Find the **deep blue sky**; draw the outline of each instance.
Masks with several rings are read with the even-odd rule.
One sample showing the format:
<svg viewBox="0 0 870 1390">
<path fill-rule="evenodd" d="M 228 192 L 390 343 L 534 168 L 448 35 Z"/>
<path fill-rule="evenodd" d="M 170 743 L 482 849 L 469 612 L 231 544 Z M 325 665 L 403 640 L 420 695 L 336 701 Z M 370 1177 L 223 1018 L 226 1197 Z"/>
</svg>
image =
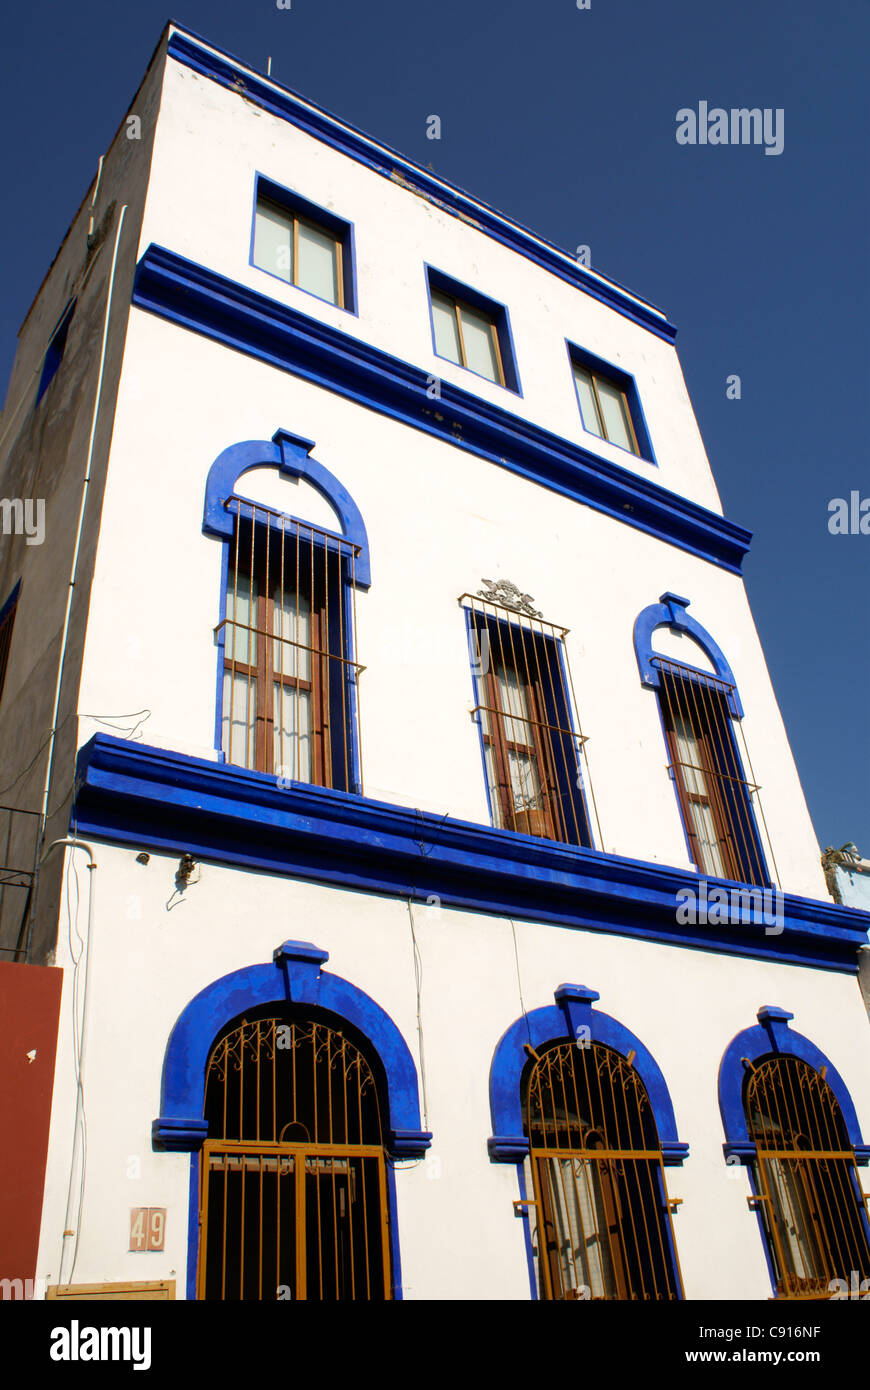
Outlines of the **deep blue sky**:
<svg viewBox="0 0 870 1390">
<path fill-rule="evenodd" d="M 289 11 L 270 0 L 182 0 L 171 17 L 263 71 L 271 54 L 273 76 L 569 250 L 588 243 L 593 265 L 663 308 L 679 329 L 677 347 L 727 515 L 756 533 L 745 571 L 752 606 L 821 846 L 852 840 L 870 857 L 868 589 L 869 536 L 828 534 L 828 501 L 856 489 L 870 498 L 868 162 L 870 128 L 866 67 L 870 25 L 868 0 L 736 0 L 716 6 L 696 0 L 594 0 L 585 12 L 572 0 L 366 0 L 293 0 Z M 14 7 L 3 16 L 4 82 L 0 91 L 7 212 L 0 225 L 0 381 L 8 380 L 18 327 L 131 98 L 169 14 L 160 0 L 81 0 L 77 3 Z M 698 104 L 784 108 L 785 148 L 780 156 L 765 156 L 762 147 L 677 146 L 675 112 Z M 742 400 L 726 400 L 725 379 L 732 372 L 742 378 Z M 426 116 L 442 116 L 442 141 L 425 139 Z"/>
</svg>

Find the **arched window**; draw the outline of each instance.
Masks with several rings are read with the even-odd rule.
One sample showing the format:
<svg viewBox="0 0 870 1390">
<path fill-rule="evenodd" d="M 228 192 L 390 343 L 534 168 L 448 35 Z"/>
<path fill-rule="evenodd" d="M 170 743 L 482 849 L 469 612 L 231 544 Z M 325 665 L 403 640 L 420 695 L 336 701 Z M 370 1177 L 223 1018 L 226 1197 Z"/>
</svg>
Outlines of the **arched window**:
<svg viewBox="0 0 870 1390">
<path fill-rule="evenodd" d="M 855 1159 L 839 1104 L 824 1075 L 796 1056 L 774 1055 L 752 1062 L 747 1059 L 743 1101 L 749 1138 L 755 1145 L 754 1167 L 757 1196 L 779 1296 L 789 1298 L 814 1297 L 829 1298 L 839 1279 L 848 1287 L 870 1276 L 870 1249 Z"/>
<path fill-rule="evenodd" d="M 728 1164 L 741 1163 L 749 1169 L 752 1191 L 748 1199 L 757 1216 L 766 1251 L 772 1285 L 778 1298 L 829 1298 L 839 1290 L 856 1290 L 870 1275 L 870 1229 L 856 1165 L 869 1163 L 870 1149 L 864 1143 L 849 1090 L 831 1060 L 809 1039 L 789 1027 L 794 1015 L 779 1006 L 765 1005 L 757 1011 L 758 1025 L 737 1033 L 724 1053 L 719 1072 L 719 1101 L 726 1138 L 724 1150 Z"/>
<path fill-rule="evenodd" d="M 539 1279 L 542 1296 L 547 1299 L 670 1300 L 682 1296 L 655 1117 L 643 1081 L 629 1061 L 607 1045 L 563 1041 L 532 1050 L 524 1078 L 524 1129 L 528 1139 L 536 1215 Z"/>
<path fill-rule="evenodd" d="M 735 734 L 743 714 L 730 666 L 712 637 L 686 611 L 689 600 L 667 592 L 658 604 L 645 609 L 636 620 L 634 636 L 642 683 L 657 690 L 668 759 L 668 770 L 675 788 L 691 856 L 700 874 L 757 885 L 769 885 L 770 879 L 760 841 L 755 811 L 760 808 L 757 785 L 747 776 Z M 654 641 L 652 634 L 666 628 Z"/>
<path fill-rule="evenodd" d="M 201 1233 L 197 1295 L 204 1300 L 384 1300 L 391 1289 L 385 1150 L 377 1065 L 348 1025 L 320 1011 L 266 1006 L 235 1021 L 215 1040 L 206 1069 L 205 1106 L 208 1134 L 201 1156 Z"/>
<path fill-rule="evenodd" d="M 222 611 L 214 632 L 219 654 L 216 744 L 228 762 L 284 779 L 361 792 L 357 682 L 362 669 L 355 654 L 355 598 L 357 588 L 369 587 L 369 564 L 366 532 L 356 504 L 334 475 L 310 456 L 313 442 L 278 430 L 272 441 L 251 441 L 226 448 L 212 466 L 207 483 L 203 531 L 224 540 Z M 326 523 L 295 518 L 266 500 L 239 494 L 252 489 L 242 475 L 264 469 L 276 471 L 282 507 L 286 481 L 301 482 L 319 492 L 318 505 L 326 504 Z"/>
</svg>

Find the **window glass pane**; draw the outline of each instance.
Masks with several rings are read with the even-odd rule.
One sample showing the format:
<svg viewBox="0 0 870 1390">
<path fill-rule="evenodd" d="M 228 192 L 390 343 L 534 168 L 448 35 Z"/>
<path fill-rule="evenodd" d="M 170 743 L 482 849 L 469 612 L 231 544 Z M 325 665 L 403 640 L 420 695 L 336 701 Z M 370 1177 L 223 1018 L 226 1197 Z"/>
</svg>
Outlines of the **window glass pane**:
<svg viewBox="0 0 870 1390">
<path fill-rule="evenodd" d="M 605 432 L 608 440 L 634 452 L 633 443 L 626 416 L 627 406 L 623 392 L 613 384 L 598 376 L 596 381 L 604 419 Z"/>
<path fill-rule="evenodd" d="M 500 382 L 500 376 L 494 342 L 492 321 L 485 315 L 463 306 L 460 311 L 462 323 L 462 332 L 466 359 L 465 364 L 468 368 L 493 381 Z"/>
<path fill-rule="evenodd" d="M 701 761 L 701 750 L 694 731 L 687 719 L 681 714 L 674 711 L 673 716 L 674 732 L 678 756 L 688 794 L 692 796 L 707 797 L 707 788 Z"/>
<path fill-rule="evenodd" d="M 710 792 L 707 775 L 702 763 L 702 752 L 699 740 L 688 719 L 674 711 L 673 719 L 676 748 L 688 800 L 687 813 L 691 821 L 690 828 L 696 837 L 700 862 L 697 867 L 703 872 L 720 877 L 727 877 L 724 860 L 710 801 Z"/>
<path fill-rule="evenodd" d="M 255 765 L 255 742 L 257 691 L 257 679 L 225 670 L 224 677 L 222 716 L 222 748 L 229 762 L 253 769 Z"/>
<path fill-rule="evenodd" d="M 256 266 L 279 276 L 289 283 L 291 279 L 291 238 L 292 220 L 287 212 L 264 200 L 258 200 L 256 212 L 254 248 L 254 262 Z"/>
<path fill-rule="evenodd" d="M 700 861 L 698 867 L 702 872 L 718 877 L 727 877 L 726 870 L 711 808 L 708 802 L 692 800 L 689 804 L 693 830 L 697 838 Z"/>
<path fill-rule="evenodd" d="M 337 249 L 335 237 L 311 224 L 300 220 L 298 224 L 298 265 L 296 270 L 295 283 L 301 288 L 329 302 L 338 303 Z"/>
<path fill-rule="evenodd" d="M 276 639 L 273 643 L 273 666 L 276 674 L 311 681 L 311 634 L 310 605 L 306 596 L 283 592 L 278 587 L 273 594 L 272 629 Z"/>
<path fill-rule="evenodd" d="M 227 599 L 227 616 L 225 646 L 225 661 L 246 665 L 257 665 L 256 609 L 257 603 L 257 588 L 245 574 L 231 575 Z"/>
<path fill-rule="evenodd" d="M 611 1182 L 607 1165 L 586 1160 L 550 1158 L 546 1163 L 551 1208 L 556 1229 L 556 1246 L 560 1254 L 562 1285 L 564 1289 L 577 1289 L 585 1286 L 592 1298 L 614 1298 L 616 1294 L 609 1244 L 610 1228 L 602 1186 L 602 1169 L 605 1183 Z"/>
<path fill-rule="evenodd" d="M 585 369 L 575 366 L 574 373 L 580 407 L 583 426 L 588 431 L 603 438 L 602 429 L 599 420 L 590 375 Z"/>
<path fill-rule="evenodd" d="M 488 788 L 493 824 L 497 828 L 505 828 L 501 796 L 500 797 L 496 767 L 495 754 L 491 743 L 485 743 L 484 748 L 484 754 Z M 483 717 L 485 730 L 488 717 L 484 712 Z"/>
<path fill-rule="evenodd" d="M 541 790 L 536 759 L 528 753 L 508 750 L 508 763 L 511 782 L 511 797 L 514 811 L 518 813 L 526 810 L 541 809 Z"/>
<path fill-rule="evenodd" d="M 274 759 L 273 765 L 278 776 L 303 781 L 311 781 L 312 759 L 311 693 L 295 684 L 286 685 L 273 681 Z"/>
<path fill-rule="evenodd" d="M 438 355 L 461 365 L 461 357 L 454 302 L 449 297 L 433 291 L 431 298 L 435 343 L 435 350 Z"/>
<path fill-rule="evenodd" d="M 533 741 L 530 713 L 525 685 L 521 682 L 518 674 L 514 668 L 501 666 L 495 670 L 499 694 L 499 705 L 506 715 L 515 716 L 504 720 L 504 736 L 508 742 L 531 746 Z"/>
</svg>

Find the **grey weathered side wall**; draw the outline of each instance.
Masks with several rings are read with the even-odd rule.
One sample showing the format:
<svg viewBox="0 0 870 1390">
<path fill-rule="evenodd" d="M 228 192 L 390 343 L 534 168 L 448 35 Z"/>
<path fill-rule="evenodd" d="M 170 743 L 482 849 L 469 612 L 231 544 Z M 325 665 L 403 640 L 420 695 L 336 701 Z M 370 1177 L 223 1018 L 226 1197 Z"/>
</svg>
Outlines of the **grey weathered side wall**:
<svg viewBox="0 0 870 1390">
<path fill-rule="evenodd" d="M 126 116 L 104 159 L 94 206 L 94 179 L 22 325 L 0 428 L 0 498 L 44 500 L 45 532 L 43 544 L 28 544 L 26 535 L 0 534 L 0 606 L 20 579 L 21 587 L 0 711 L 0 805 L 39 811 L 42 804 L 63 625 L 97 389 L 103 327 L 115 241 L 122 206 L 126 205 L 118 249 L 100 401 L 65 658 L 46 825 L 46 843 L 68 833 L 77 740 L 76 714 L 83 644 L 137 253 L 149 177 L 165 60 L 165 35 L 127 114 L 141 118 L 141 139 L 129 139 Z M 58 889 L 63 857 L 56 849 L 40 878 L 30 957 L 35 961 L 52 960 L 57 928 Z M 60 368 L 39 403 L 35 404 L 45 351 L 55 326 L 72 298 L 77 300 Z M 18 859 L 33 852 L 33 828 L 17 820 L 3 860 L 25 869 L 29 864 Z M 0 959 L 11 960 L 20 925 L 7 911 L 0 918 Z"/>
</svg>

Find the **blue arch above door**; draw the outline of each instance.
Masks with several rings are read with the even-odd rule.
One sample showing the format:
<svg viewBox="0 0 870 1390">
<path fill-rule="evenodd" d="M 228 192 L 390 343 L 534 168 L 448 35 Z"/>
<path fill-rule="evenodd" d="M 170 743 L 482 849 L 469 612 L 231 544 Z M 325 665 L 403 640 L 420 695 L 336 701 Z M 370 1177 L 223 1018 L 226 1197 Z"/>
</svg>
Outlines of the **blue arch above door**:
<svg viewBox="0 0 870 1390">
<path fill-rule="evenodd" d="M 206 1068 L 211 1049 L 222 1028 L 247 1010 L 267 1004 L 307 1005 L 328 1010 L 358 1028 L 375 1049 L 386 1073 L 388 1114 L 384 1144 L 394 1158 L 423 1157 L 431 1142 L 432 1134 L 421 1129 L 416 1068 L 411 1054 L 395 1023 L 373 999 L 350 982 L 322 970 L 329 953 L 307 942 L 287 941 L 275 950 L 272 963 L 244 967 L 212 982 L 189 1002 L 175 1024 L 166 1049 L 163 1074 L 161 1112 L 151 1128 L 155 1145 L 174 1151 L 195 1151 L 208 1136 L 204 1112 Z"/>
</svg>

